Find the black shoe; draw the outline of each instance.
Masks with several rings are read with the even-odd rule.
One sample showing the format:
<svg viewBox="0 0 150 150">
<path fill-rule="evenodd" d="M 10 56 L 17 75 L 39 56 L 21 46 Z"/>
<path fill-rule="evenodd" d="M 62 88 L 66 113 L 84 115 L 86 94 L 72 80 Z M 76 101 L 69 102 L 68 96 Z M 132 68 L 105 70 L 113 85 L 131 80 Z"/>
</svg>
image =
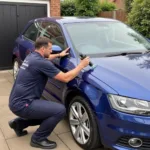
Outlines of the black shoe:
<svg viewBox="0 0 150 150">
<path fill-rule="evenodd" d="M 39 142 L 35 140 L 31 139 L 30 145 L 33 147 L 45 149 L 53 149 L 57 147 L 57 146 L 56 142 L 50 141 L 47 139 L 43 140 Z"/>
<path fill-rule="evenodd" d="M 8 123 L 10 127 L 10 128 L 14 129 L 15 132 L 18 137 L 23 136 L 28 134 L 29 133 L 25 130 L 17 129 L 17 122 L 14 120 L 10 120 L 12 121 L 8 121 L 10 122 Z"/>
</svg>

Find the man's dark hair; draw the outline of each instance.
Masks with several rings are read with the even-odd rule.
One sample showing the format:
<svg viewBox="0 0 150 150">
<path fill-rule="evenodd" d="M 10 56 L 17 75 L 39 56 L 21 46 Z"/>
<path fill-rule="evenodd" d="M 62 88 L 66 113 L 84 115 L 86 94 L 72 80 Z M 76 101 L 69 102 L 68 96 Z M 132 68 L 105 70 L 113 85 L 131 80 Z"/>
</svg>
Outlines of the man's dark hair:
<svg viewBox="0 0 150 150">
<path fill-rule="evenodd" d="M 36 40 L 35 45 L 35 49 L 39 49 L 44 46 L 45 47 L 49 46 L 48 45 L 48 43 L 52 43 L 50 39 L 46 37 L 38 37 Z"/>
</svg>

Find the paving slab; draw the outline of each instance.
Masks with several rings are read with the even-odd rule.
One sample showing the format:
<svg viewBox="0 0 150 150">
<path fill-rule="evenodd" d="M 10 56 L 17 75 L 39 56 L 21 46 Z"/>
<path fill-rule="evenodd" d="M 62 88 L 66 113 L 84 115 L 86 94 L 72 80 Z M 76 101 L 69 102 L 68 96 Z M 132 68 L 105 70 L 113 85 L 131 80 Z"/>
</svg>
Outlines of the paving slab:
<svg viewBox="0 0 150 150">
<path fill-rule="evenodd" d="M 1 140 L 0 138 L 0 150 L 9 150 L 8 146 L 5 140 Z"/>
<path fill-rule="evenodd" d="M 35 150 L 38 148 L 34 148 L 30 146 L 30 144 L 31 134 L 29 134 L 23 137 L 8 139 L 7 142 L 10 149 L 11 150 Z M 67 146 L 53 133 L 49 138 L 51 140 L 57 141 L 57 148 L 53 149 L 56 150 L 69 150 Z"/>
<path fill-rule="evenodd" d="M 13 85 L 14 80 L 12 74 L 13 74 L 12 70 L 9 70 L 5 71 L 0 71 L 0 119 L 0 150 L 39 150 L 36 148 L 34 148 L 29 145 L 32 134 L 37 130 L 38 126 L 31 127 L 27 128 L 29 134 L 25 136 L 21 137 L 17 137 L 14 131 L 9 127 L 8 122 L 9 121 L 17 116 L 12 113 L 9 109 L 8 104 L 9 100 L 9 96 Z M 55 128 L 54 131 L 48 138 L 57 142 L 58 146 L 55 150 L 82 150 L 76 143 L 73 138 L 70 131 L 69 127 L 68 122 L 65 117 L 65 119 L 60 122 Z M 99 150 L 105 150 L 103 149 L 96 149 Z"/>
<path fill-rule="evenodd" d="M 75 142 L 70 132 L 62 134 L 60 134 L 58 135 L 61 140 L 72 150 L 82 150 Z"/>
<path fill-rule="evenodd" d="M 7 106 L 8 108 L 9 96 L 10 95 L 3 96 L 0 95 L 0 106 L 8 105 Z M 1 109 L 0 108 L 0 110 L 1 110 Z"/>
<path fill-rule="evenodd" d="M 60 123 L 56 126 L 54 130 L 55 134 L 60 134 L 68 132 L 70 132 L 69 126 L 66 118 L 64 120 L 60 121 Z"/>
</svg>

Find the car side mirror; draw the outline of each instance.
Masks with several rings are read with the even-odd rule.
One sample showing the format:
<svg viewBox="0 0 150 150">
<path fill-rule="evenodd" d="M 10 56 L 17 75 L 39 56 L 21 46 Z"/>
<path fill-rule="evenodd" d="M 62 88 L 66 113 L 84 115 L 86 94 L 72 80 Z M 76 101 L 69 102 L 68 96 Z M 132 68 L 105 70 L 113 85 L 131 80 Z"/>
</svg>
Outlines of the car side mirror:
<svg viewBox="0 0 150 150">
<path fill-rule="evenodd" d="M 53 53 L 52 51 L 53 54 L 58 53 L 59 53 L 63 50 L 62 49 L 60 46 L 56 45 L 52 45 L 52 49 Z"/>
</svg>

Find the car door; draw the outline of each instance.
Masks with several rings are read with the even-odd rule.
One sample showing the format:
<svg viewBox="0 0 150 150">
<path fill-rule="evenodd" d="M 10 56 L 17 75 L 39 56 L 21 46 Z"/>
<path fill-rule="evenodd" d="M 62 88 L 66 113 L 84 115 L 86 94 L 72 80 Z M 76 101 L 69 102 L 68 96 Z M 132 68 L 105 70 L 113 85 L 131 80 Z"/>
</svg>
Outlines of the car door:
<svg viewBox="0 0 150 150">
<path fill-rule="evenodd" d="M 38 29 L 36 27 L 34 23 L 30 24 L 32 25 L 28 25 L 30 26 L 25 30 L 23 34 L 21 35 L 20 36 L 17 42 L 18 43 L 18 47 L 21 60 L 23 61 L 28 54 L 34 50 L 34 43 L 37 37 L 38 33 Z"/>
<path fill-rule="evenodd" d="M 64 37 L 61 29 L 59 25 L 55 23 L 48 21 L 44 21 L 40 23 L 41 32 L 40 36 L 44 36 L 49 37 L 53 45 L 58 45 L 63 50 L 67 48 L 67 44 Z M 45 88 L 45 91 L 50 94 L 49 95 L 48 97 L 52 100 L 57 100 L 61 101 L 62 99 L 62 95 L 63 89 L 65 86 L 67 84 L 60 81 L 53 79 L 51 79 L 49 78 Z M 67 63 L 69 59 L 69 57 L 64 57 L 66 58 L 56 58 L 53 60 L 52 61 L 56 67 L 60 69 L 60 70 L 64 72 L 68 71 L 65 66 Z"/>
</svg>

